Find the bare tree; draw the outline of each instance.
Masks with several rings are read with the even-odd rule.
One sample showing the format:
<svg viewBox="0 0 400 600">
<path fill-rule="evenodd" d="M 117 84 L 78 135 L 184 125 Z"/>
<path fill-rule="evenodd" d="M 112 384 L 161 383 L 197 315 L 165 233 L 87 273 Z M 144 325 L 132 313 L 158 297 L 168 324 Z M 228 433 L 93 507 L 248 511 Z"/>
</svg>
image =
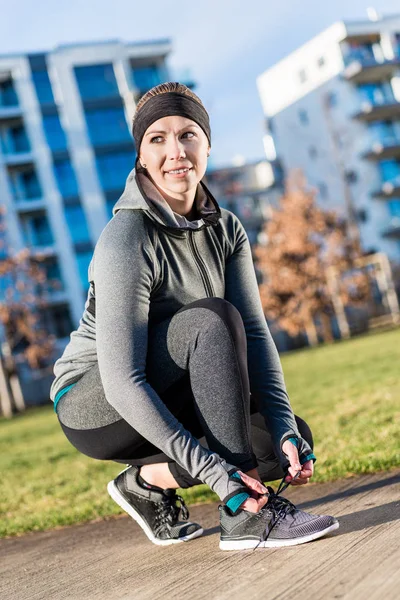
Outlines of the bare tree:
<svg viewBox="0 0 400 600">
<path fill-rule="evenodd" d="M 315 190 L 308 189 L 303 174 L 298 170 L 292 173 L 288 179 L 285 192 L 277 209 L 273 209 L 271 216 L 264 229 L 266 243 L 255 248 L 254 252 L 258 267 L 264 276 L 260 288 L 260 294 L 266 316 L 275 321 L 278 326 L 293 336 L 305 331 L 311 345 L 317 345 L 319 336 L 325 341 L 333 341 L 332 318 L 336 314 L 339 327 L 341 322 L 338 306 L 356 306 L 364 303 L 369 296 L 370 288 L 367 274 L 356 265 L 362 253 L 358 238 L 349 235 L 349 222 L 333 211 L 324 211 L 317 206 L 315 199 Z M 328 275 L 329 267 L 334 267 L 336 272 L 342 274 L 333 291 Z"/>
<path fill-rule="evenodd" d="M 1 412 L 6 416 L 11 416 L 14 409 L 23 410 L 25 406 L 18 374 L 18 365 L 26 363 L 31 369 L 45 374 L 51 370 L 49 362 L 54 353 L 55 335 L 49 335 L 43 325 L 43 314 L 47 307 L 49 290 L 58 286 L 56 282 L 48 281 L 45 270 L 39 265 L 46 257 L 38 255 L 33 256 L 28 248 L 12 255 L 7 243 L 5 215 L 6 209 L 0 206 L 0 342 L 0 400 Z"/>
</svg>

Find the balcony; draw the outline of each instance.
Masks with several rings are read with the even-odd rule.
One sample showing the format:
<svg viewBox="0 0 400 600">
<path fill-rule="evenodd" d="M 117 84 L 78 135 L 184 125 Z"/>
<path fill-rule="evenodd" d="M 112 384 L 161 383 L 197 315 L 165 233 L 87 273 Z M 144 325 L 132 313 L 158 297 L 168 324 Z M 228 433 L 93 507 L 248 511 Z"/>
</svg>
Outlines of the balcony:
<svg viewBox="0 0 400 600">
<path fill-rule="evenodd" d="M 40 197 L 41 198 L 27 199 L 22 199 L 15 201 L 15 207 L 19 214 L 30 213 L 37 211 L 42 211 L 46 209 L 46 202 L 44 198 Z"/>
<path fill-rule="evenodd" d="M 400 67 L 400 57 L 398 56 L 390 60 L 387 59 L 377 60 L 373 53 L 368 51 L 357 50 L 349 53 L 345 58 L 345 68 L 343 75 L 345 79 L 353 83 L 365 83 L 378 82 L 390 78 Z"/>
<path fill-rule="evenodd" d="M 32 165 L 34 161 L 33 153 L 30 151 L 28 152 L 19 152 L 3 154 L 3 160 L 6 165 L 10 167 L 24 167 L 27 165 Z"/>
<path fill-rule="evenodd" d="M 22 116 L 22 111 L 21 107 L 17 105 L 13 106 L 1 105 L 0 103 L 0 122 L 11 120 Z"/>
<path fill-rule="evenodd" d="M 388 131 L 386 132 L 381 132 L 380 134 L 370 135 L 365 150 L 362 155 L 362 158 L 373 160 L 378 160 L 394 158 L 400 158 L 400 134 L 394 131 Z"/>
<path fill-rule="evenodd" d="M 399 197 L 400 195 L 400 171 L 396 176 L 389 180 L 382 182 L 382 183 L 379 189 L 375 190 L 372 195 L 376 198 L 381 198 L 385 199 Z"/>
<path fill-rule="evenodd" d="M 381 233 L 383 237 L 395 239 L 400 239 L 400 217 L 396 216 L 391 219 L 388 225 Z"/>
</svg>

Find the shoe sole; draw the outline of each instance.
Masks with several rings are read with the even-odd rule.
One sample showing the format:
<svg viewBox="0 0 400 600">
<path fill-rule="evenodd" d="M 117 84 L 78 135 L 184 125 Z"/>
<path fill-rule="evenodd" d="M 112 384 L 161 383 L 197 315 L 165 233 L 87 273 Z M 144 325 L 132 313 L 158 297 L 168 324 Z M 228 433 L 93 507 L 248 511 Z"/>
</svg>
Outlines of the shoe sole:
<svg viewBox="0 0 400 600">
<path fill-rule="evenodd" d="M 164 546 L 188 541 L 200 537 L 203 533 L 203 529 L 201 528 L 190 534 L 177 539 L 163 540 L 157 539 L 141 515 L 127 502 L 118 489 L 114 481 L 110 481 L 107 486 L 108 493 L 115 502 L 126 512 L 133 518 L 142 529 L 150 541 L 157 545 Z"/>
<path fill-rule="evenodd" d="M 253 549 L 257 547 L 262 548 L 273 548 L 293 546 L 309 542 L 318 539 L 339 528 L 339 522 L 335 521 L 332 525 L 325 529 L 303 537 L 289 540 L 268 540 L 260 542 L 256 540 L 245 539 L 241 540 L 226 540 L 228 541 L 221 540 L 218 547 L 222 550 L 236 550 Z"/>
</svg>

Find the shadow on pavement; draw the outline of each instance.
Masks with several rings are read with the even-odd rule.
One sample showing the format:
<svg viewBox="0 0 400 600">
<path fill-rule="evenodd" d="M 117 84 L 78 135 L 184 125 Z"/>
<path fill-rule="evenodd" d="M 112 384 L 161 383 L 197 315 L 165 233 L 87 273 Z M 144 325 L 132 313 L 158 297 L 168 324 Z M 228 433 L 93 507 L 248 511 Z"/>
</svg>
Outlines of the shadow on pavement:
<svg viewBox="0 0 400 600">
<path fill-rule="evenodd" d="M 378 481 L 341 491 L 298 504 L 296 505 L 303 510 L 311 508 L 311 507 L 348 497 L 374 490 L 380 488 L 400 483 L 400 474 L 397 474 L 383 481 Z"/>
<path fill-rule="evenodd" d="M 335 536 L 363 530 L 367 528 L 398 520 L 400 515 L 400 503 L 395 501 L 393 502 L 356 512 L 351 513 L 337 517 L 340 525 L 339 529 L 335 534 L 331 534 Z"/>
</svg>

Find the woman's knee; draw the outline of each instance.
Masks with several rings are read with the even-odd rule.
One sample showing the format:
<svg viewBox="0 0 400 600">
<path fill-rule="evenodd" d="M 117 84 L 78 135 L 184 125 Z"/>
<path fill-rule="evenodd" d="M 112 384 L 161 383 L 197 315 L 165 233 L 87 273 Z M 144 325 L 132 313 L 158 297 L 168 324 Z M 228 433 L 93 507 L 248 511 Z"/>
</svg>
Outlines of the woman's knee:
<svg viewBox="0 0 400 600">
<path fill-rule="evenodd" d="M 210 298 L 204 298 L 193 302 L 181 308 L 177 314 L 181 314 L 188 310 L 199 309 L 205 309 L 211 312 L 218 319 L 213 319 L 213 325 L 219 321 L 224 327 L 228 329 L 233 336 L 235 342 L 245 342 L 246 340 L 243 321 L 240 313 L 236 307 L 225 299 L 217 297 L 212 297 Z"/>
</svg>

